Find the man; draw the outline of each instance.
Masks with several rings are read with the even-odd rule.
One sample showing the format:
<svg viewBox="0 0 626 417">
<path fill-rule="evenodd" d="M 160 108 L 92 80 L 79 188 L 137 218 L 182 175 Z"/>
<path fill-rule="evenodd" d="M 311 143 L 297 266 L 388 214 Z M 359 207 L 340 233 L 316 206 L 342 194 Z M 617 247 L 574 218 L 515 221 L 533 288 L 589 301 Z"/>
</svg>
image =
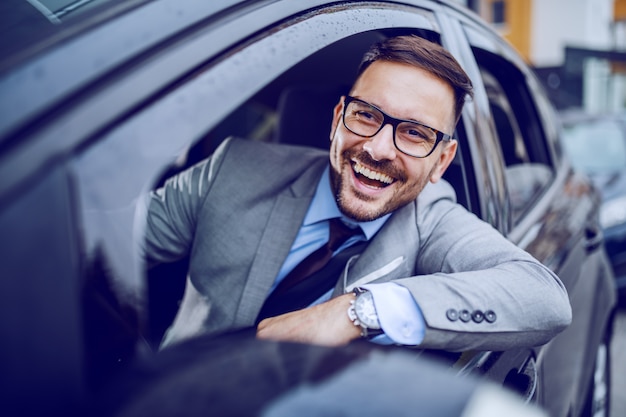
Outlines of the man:
<svg viewBox="0 0 626 417">
<path fill-rule="evenodd" d="M 440 46 L 415 36 L 402 36 L 374 45 L 365 55 L 353 88 L 336 104 L 330 135 L 330 157 L 321 151 L 238 140 L 226 140 L 211 157 L 169 181 L 151 196 L 147 232 L 147 254 L 156 261 L 170 261 L 190 253 L 190 267 L 183 303 L 165 338 L 164 345 L 201 333 L 216 333 L 257 324 L 258 338 L 284 340 L 326 345 L 340 345 L 365 335 L 375 341 L 449 350 L 499 350 L 545 343 L 570 323 L 571 311 L 564 286 L 554 274 L 455 202 L 453 189 L 441 177 L 455 156 L 458 143 L 451 138 L 467 95 L 471 95 L 471 82 L 452 56 Z M 289 276 L 307 263 L 306 258 L 335 237 L 336 217 L 354 233 L 332 249 L 333 257 L 319 273 L 308 278 Z M 351 255 L 330 273 L 328 265 L 336 264 L 342 253 Z"/>
</svg>

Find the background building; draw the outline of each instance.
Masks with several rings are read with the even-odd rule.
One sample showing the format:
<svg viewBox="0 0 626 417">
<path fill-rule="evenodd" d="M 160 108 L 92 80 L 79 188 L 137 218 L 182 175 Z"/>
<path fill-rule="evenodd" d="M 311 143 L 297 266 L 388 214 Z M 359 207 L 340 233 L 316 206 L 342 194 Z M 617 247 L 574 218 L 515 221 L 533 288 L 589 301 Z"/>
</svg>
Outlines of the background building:
<svg viewBox="0 0 626 417">
<path fill-rule="evenodd" d="M 626 0 L 468 0 L 464 3 L 487 21 L 492 23 L 495 29 L 510 42 L 536 71 L 548 89 L 555 104 L 560 108 L 580 107 L 592 111 L 612 111 L 624 109 L 626 104 Z"/>
</svg>

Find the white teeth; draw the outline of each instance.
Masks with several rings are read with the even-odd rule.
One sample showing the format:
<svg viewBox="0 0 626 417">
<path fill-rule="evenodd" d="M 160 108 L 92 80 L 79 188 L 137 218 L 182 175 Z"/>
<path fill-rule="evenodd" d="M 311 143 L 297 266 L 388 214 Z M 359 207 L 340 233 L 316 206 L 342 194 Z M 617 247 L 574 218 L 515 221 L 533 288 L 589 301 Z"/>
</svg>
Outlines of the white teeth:
<svg viewBox="0 0 626 417">
<path fill-rule="evenodd" d="M 361 165 L 356 161 L 353 168 L 355 172 L 360 174 L 370 179 L 375 180 L 382 182 L 386 184 L 390 184 L 394 181 L 392 178 L 382 173 L 373 171 Z"/>
</svg>

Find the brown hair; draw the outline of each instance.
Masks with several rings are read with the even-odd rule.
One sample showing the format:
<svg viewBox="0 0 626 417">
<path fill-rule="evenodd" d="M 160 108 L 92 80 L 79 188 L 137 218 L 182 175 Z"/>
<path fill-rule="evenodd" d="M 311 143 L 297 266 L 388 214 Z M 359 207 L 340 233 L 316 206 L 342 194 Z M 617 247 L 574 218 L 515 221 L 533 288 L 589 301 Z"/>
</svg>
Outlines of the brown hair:
<svg viewBox="0 0 626 417">
<path fill-rule="evenodd" d="M 467 96 L 473 97 L 473 87 L 470 79 L 453 56 L 440 45 L 415 35 L 391 37 L 371 46 L 362 58 L 357 75 L 359 76 L 373 63 L 380 60 L 408 64 L 425 70 L 446 82 L 452 87 L 455 97 L 455 124 L 459 119 Z"/>
</svg>

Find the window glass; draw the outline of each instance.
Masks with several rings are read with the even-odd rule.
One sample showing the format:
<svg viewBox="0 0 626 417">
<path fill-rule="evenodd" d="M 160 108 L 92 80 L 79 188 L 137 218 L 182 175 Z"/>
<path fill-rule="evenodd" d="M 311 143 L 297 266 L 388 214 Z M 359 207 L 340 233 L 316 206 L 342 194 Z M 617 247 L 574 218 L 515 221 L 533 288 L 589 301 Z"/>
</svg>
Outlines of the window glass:
<svg viewBox="0 0 626 417">
<path fill-rule="evenodd" d="M 524 75 L 512 64 L 500 57 L 480 49 L 475 49 L 475 53 L 488 98 L 493 122 L 505 165 L 505 173 L 509 202 L 514 222 L 518 221 L 550 183 L 554 174 L 548 155 L 542 125 L 530 94 L 526 86 Z"/>
</svg>

